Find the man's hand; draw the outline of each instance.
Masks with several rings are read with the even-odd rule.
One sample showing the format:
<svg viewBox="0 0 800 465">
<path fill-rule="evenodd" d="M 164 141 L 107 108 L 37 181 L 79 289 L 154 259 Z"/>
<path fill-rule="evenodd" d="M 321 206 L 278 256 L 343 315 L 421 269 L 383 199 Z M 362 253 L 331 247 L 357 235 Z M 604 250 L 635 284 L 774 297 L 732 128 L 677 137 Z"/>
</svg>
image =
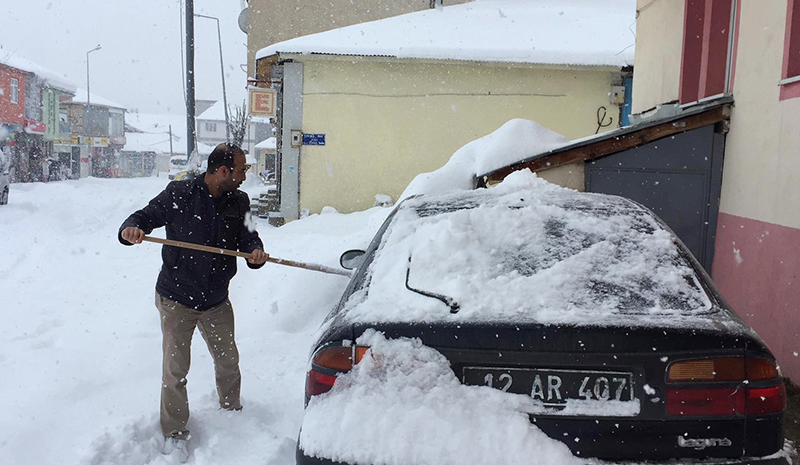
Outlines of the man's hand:
<svg viewBox="0 0 800 465">
<path fill-rule="evenodd" d="M 270 256 L 261 249 L 256 249 L 251 253 L 251 257 L 247 259 L 248 262 L 255 265 L 261 265 L 265 263 Z"/>
<path fill-rule="evenodd" d="M 131 244 L 139 244 L 142 242 L 145 235 L 144 231 L 138 228 L 134 227 L 126 227 L 121 233 L 121 237 L 125 240 Z"/>
</svg>

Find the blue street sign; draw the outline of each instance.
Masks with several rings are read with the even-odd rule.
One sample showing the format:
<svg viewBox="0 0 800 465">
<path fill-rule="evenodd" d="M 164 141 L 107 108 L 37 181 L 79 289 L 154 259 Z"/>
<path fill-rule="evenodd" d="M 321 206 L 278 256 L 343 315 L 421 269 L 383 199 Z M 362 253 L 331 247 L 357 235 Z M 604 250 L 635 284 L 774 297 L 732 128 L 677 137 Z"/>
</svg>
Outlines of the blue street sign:
<svg viewBox="0 0 800 465">
<path fill-rule="evenodd" d="M 325 134 L 305 134 L 305 132 L 302 136 L 302 145 L 322 146 L 326 145 L 325 144 Z"/>
</svg>

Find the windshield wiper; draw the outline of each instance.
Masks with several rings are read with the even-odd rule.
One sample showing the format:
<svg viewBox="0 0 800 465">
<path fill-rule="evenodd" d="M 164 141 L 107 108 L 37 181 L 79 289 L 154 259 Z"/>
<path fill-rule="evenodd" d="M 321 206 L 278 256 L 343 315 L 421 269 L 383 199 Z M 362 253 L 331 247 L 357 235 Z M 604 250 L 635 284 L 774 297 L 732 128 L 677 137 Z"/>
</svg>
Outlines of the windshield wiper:
<svg viewBox="0 0 800 465">
<path fill-rule="evenodd" d="M 410 270 L 411 260 L 411 255 L 409 255 L 408 264 L 405 282 L 405 287 L 409 290 L 413 292 L 421 295 L 439 300 L 447 305 L 450 309 L 450 313 L 453 314 L 458 313 L 460 306 L 453 298 L 439 294 L 428 292 L 421 290 L 413 288 L 409 285 Z"/>
</svg>

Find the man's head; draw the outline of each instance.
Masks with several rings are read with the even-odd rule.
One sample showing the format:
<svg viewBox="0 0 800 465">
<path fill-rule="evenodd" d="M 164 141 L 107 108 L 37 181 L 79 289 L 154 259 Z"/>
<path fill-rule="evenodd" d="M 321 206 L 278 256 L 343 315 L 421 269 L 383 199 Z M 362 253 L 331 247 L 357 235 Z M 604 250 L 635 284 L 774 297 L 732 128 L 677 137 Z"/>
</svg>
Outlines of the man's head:
<svg viewBox="0 0 800 465">
<path fill-rule="evenodd" d="M 245 154 L 241 148 L 235 145 L 223 143 L 216 146 L 210 155 L 208 160 L 207 179 L 215 183 L 218 188 L 223 192 L 228 192 L 236 190 L 246 178 L 246 173 L 249 167 L 246 162 Z"/>
</svg>

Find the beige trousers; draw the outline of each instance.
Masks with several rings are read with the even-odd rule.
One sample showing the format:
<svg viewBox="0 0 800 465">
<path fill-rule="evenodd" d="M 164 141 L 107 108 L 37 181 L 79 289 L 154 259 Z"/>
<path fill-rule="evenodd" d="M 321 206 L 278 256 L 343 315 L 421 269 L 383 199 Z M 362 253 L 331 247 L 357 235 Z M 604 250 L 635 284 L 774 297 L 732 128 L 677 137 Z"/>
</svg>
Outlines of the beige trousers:
<svg viewBox="0 0 800 465">
<path fill-rule="evenodd" d="M 234 337 L 234 317 L 232 305 L 228 299 L 214 307 L 201 312 L 165 298 L 156 292 L 156 306 L 160 312 L 163 341 L 163 362 L 160 419 L 163 434 L 168 437 L 184 438 L 188 437 L 187 423 L 189 418 L 188 400 L 186 387 L 191 355 L 191 342 L 195 327 L 199 328 L 201 334 L 206 343 L 214 361 L 217 389 L 221 409 L 241 410 L 240 397 L 241 376 L 239 368 L 239 356 Z"/>
</svg>

